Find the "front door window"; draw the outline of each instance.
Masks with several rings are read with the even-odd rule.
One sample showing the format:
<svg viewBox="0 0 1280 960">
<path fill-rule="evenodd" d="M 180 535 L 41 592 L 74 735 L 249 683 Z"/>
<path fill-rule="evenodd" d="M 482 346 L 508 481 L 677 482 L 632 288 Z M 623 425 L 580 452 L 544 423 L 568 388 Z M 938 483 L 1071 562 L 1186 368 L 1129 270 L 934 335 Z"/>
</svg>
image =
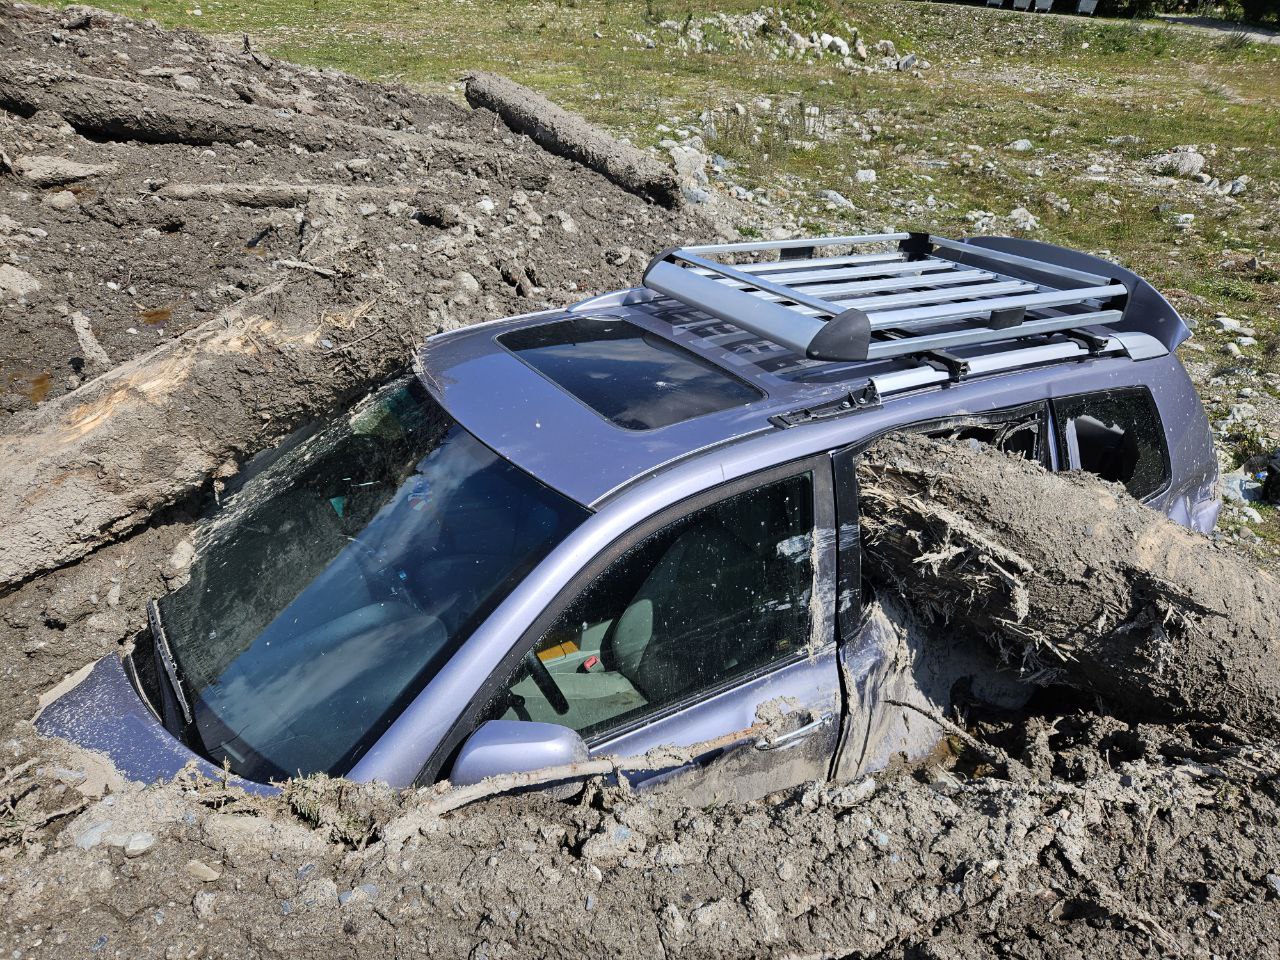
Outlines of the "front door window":
<svg viewBox="0 0 1280 960">
<path fill-rule="evenodd" d="M 500 698 L 490 716 L 557 723 L 592 737 L 764 669 L 805 649 L 811 634 L 810 614 L 815 574 L 813 477 L 806 473 L 768 484 L 688 514 L 647 537 L 619 557 L 575 599 L 540 640 Z"/>
</svg>

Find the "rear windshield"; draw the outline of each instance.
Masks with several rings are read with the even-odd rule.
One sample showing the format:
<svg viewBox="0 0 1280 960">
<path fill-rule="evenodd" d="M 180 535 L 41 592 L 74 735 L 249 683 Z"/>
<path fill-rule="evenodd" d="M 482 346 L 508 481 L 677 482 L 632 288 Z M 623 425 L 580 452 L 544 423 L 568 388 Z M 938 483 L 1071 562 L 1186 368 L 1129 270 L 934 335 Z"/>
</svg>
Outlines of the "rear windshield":
<svg viewBox="0 0 1280 960">
<path fill-rule="evenodd" d="M 163 623 L 194 715 L 194 738 L 209 758 L 257 782 L 312 772 L 346 773 L 484 617 L 543 556 L 586 516 L 586 512 L 493 453 L 448 417 L 414 378 L 385 388 L 349 413 L 299 437 L 256 465 L 202 532 L 189 583 L 160 602 Z"/>
<path fill-rule="evenodd" d="M 609 318 L 577 317 L 516 330 L 498 338 L 502 345 L 582 403 L 620 427 L 635 430 L 655 429 L 710 413 L 750 404 L 762 398 L 758 391 L 705 360 L 671 342 L 627 322 Z"/>
</svg>

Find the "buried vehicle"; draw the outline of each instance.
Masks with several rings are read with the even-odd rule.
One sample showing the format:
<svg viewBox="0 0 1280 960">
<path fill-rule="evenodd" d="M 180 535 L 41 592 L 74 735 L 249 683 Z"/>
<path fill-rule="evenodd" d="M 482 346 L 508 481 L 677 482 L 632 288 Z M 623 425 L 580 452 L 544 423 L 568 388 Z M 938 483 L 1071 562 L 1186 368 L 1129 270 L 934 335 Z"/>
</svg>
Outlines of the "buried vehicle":
<svg viewBox="0 0 1280 960">
<path fill-rule="evenodd" d="M 401 787 L 447 779 L 456 784 L 604 755 L 633 756 L 659 746 L 717 743 L 636 778 L 743 798 L 806 781 L 875 770 L 901 751 L 917 757 L 932 748 L 940 731 L 904 703 L 946 712 L 955 696 L 1015 704 L 1025 689 L 974 641 L 935 636 L 921 644 L 896 598 L 863 582 L 855 468 L 860 450 L 886 432 L 905 429 L 990 445 L 1053 470 L 1091 470 L 1180 523 L 1208 532 L 1217 518 L 1217 469 L 1206 417 L 1174 349 L 1189 333 L 1181 318 L 1146 281 L 1109 262 L 1033 241 L 898 233 L 666 250 L 648 265 L 642 286 L 549 311 L 442 333 L 423 346 L 417 372 L 248 462 L 200 528 L 188 582 L 151 606 L 151 629 L 125 658 L 107 657 L 38 716 L 39 729 L 106 752 L 131 779 L 170 777 L 189 762 L 229 772 L 250 787 L 317 771 Z"/>
</svg>

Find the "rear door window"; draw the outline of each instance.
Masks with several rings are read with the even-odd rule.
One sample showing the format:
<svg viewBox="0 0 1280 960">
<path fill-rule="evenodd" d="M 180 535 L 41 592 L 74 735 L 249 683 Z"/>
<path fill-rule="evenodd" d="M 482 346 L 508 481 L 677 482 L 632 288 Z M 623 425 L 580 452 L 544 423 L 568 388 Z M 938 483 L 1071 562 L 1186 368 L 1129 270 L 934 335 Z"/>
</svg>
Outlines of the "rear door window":
<svg viewBox="0 0 1280 960">
<path fill-rule="evenodd" d="M 1164 489 L 1170 478 L 1169 463 L 1163 428 L 1154 400 L 1146 388 L 1132 388 L 1054 399 L 1053 404 L 1059 446 L 1064 467 L 1088 471 L 1105 480 L 1122 484 L 1135 499 L 1146 499 Z"/>
</svg>

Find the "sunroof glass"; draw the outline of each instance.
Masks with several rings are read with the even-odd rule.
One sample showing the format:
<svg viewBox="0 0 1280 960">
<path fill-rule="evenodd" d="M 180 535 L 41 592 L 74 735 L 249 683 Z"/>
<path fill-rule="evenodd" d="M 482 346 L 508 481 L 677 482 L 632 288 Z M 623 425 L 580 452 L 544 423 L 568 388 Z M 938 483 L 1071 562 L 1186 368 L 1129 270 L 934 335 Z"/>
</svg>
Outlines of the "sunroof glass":
<svg viewBox="0 0 1280 960">
<path fill-rule="evenodd" d="M 763 394 L 709 362 L 673 343 L 620 319 L 577 317 L 517 330 L 498 337 L 501 344 L 576 399 L 620 427 L 635 430 L 655 429 L 708 414 L 756 402 Z"/>
</svg>

